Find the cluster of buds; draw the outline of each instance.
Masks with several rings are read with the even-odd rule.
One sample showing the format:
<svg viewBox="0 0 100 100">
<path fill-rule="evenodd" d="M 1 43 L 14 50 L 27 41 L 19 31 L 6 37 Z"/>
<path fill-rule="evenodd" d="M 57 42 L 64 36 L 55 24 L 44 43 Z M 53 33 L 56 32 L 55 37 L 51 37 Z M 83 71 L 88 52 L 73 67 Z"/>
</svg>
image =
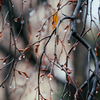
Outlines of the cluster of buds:
<svg viewBox="0 0 100 100">
<path fill-rule="evenodd" d="M 24 72 L 16 70 L 20 76 L 21 75 L 24 74 L 27 79 L 29 79 L 29 77 L 26 72 Z"/>
</svg>

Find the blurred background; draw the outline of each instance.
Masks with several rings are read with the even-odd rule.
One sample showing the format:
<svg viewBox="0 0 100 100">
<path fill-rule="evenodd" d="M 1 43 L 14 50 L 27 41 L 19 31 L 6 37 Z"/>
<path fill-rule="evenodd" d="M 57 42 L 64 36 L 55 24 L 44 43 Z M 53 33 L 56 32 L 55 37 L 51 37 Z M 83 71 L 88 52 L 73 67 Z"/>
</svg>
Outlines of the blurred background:
<svg viewBox="0 0 100 100">
<path fill-rule="evenodd" d="M 0 23 L 0 34 L 2 34 L 0 37 L 0 69 L 12 60 L 14 53 L 14 45 L 11 45 L 11 51 L 9 44 L 13 44 L 13 39 L 12 35 L 10 40 L 10 35 L 11 31 L 10 29 L 12 26 L 13 33 L 16 40 L 16 45 L 18 49 L 25 49 L 29 43 L 30 44 L 34 43 L 39 39 L 35 36 L 39 34 L 38 30 L 40 29 L 46 19 L 58 9 L 57 6 L 59 0 L 10 0 L 12 1 L 3 0 L 4 4 L 0 3 Z M 0 88 L 0 100 L 35 100 L 37 97 L 37 92 L 38 82 L 37 84 L 38 75 L 37 58 L 42 54 L 44 45 L 47 41 L 45 40 L 41 42 L 38 50 L 38 54 L 35 54 L 34 51 L 35 46 L 33 46 L 28 50 L 25 53 L 25 57 L 24 57 L 20 59 L 20 55 L 21 55 L 17 50 L 16 54 L 15 71 L 15 75 L 13 78 L 13 70 L 8 80 L 2 85 L 4 86 Z M 79 43 L 76 48 L 70 55 L 70 58 L 68 62 L 68 67 L 72 69 L 72 73 L 71 76 L 80 83 L 78 84 L 80 85 L 86 80 L 88 68 L 87 67 L 87 50 L 84 46 Z M 53 69 L 53 74 L 54 78 L 50 81 L 49 80 L 45 74 L 43 81 L 40 85 L 41 89 L 41 92 L 46 99 L 48 99 L 52 96 L 52 100 L 59 100 L 61 97 L 65 81 L 66 81 L 66 74 L 57 67 L 55 65 Z M 61 40 L 64 39 L 64 45 L 67 53 L 70 49 L 73 44 L 76 41 L 73 37 L 70 46 L 67 41 L 69 33 L 70 33 L 70 27 L 66 30 L 64 30 L 65 26 L 70 24 L 70 20 L 64 20 L 62 24 L 59 27 L 58 33 Z M 76 5 L 76 3 L 72 3 L 74 4 L 68 4 L 60 10 L 57 14 L 57 22 L 65 15 L 71 16 L 73 12 Z M 92 26 L 93 32 L 93 34 L 89 32 L 85 35 L 84 39 L 95 49 L 96 45 L 93 38 L 94 33 L 94 37 L 96 37 L 98 32 L 98 30 L 94 24 Z M 50 18 L 45 24 L 41 32 L 41 38 L 51 34 L 53 29 L 52 26 L 52 18 Z M 77 20 L 77 32 L 80 33 L 82 29 L 84 20 L 84 16 L 86 12 L 86 7 L 88 6 L 85 6 L 80 12 L 79 16 Z M 53 36 L 50 41 L 46 49 L 47 54 L 51 60 L 54 59 L 54 48 L 55 36 Z M 60 55 L 61 50 L 62 46 L 60 42 L 58 46 L 57 44 L 57 56 L 61 56 L 59 57 L 59 61 L 62 65 L 65 64 L 66 60 L 66 53 L 64 52 Z M 2 70 L 0 70 L 0 84 L 1 84 L 7 75 L 11 67 L 11 64 L 9 64 Z M 93 18 L 96 22 L 99 27 L 99 23 L 97 14 L 99 3 L 96 2 L 99 0 L 95 0 L 94 2 L 93 0 Z M 41 68 L 46 68 L 49 64 L 47 59 L 48 58 L 44 57 Z M 91 18 L 87 17 L 87 25 L 86 29 L 87 31 L 90 27 L 90 22 L 89 24 L 90 19 Z M 97 47 L 97 55 L 99 61 L 100 59 L 100 53 Z M 66 1 L 68 0 L 60 0 L 61 4 L 62 5 L 68 2 Z M 92 58 L 91 61 L 91 68 L 94 68 L 94 64 Z M 29 80 L 28 77 L 24 74 L 19 72 L 25 72 L 29 76 Z M 100 44 L 100 39 L 96 39 L 97 43 Z M 6 61 L 4 63 L 4 58 L 8 57 Z M 90 8 L 88 14 L 89 17 L 90 12 Z M 49 91 L 52 87 L 53 91 Z M 9 59 L 9 55 L 10 53 L 11 57 Z M 41 71 L 41 74 L 43 74 L 43 71 Z M 39 79 L 42 81 L 42 78 Z"/>
</svg>

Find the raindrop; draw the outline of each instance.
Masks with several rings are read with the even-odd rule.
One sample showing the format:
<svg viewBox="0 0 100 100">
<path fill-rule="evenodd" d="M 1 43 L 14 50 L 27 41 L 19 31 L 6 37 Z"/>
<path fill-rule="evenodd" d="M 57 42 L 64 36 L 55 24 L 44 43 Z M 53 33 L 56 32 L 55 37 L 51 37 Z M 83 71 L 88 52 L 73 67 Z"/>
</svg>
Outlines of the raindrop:
<svg viewBox="0 0 100 100">
<path fill-rule="evenodd" d="M 14 7 L 14 5 L 11 6 Z"/>
<path fill-rule="evenodd" d="M 80 23 L 82 21 L 79 19 L 77 19 L 77 23 Z"/>
<path fill-rule="evenodd" d="M 67 31 L 65 28 L 64 32 L 66 33 Z"/>
<path fill-rule="evenodd" d="M 7 23 L 8 26 L 10 26 L 10 23 Z"/>
<path fill-rule="evenodd" d="M 68 45 L 71 45 L 69 42 Z"/>
<path fill-rule="evenodd" d="M 100 84 L 96 85 L 99 86 L 100 86 Z"/>
<path fill-rule="evenodd" d="M 39 54 L 37 54 L 37 58 L 39 58 Z"/>
<path fill-rule="evenodd" d="M 41 33 L 42 36 L 46 34 L 45 33 L 43 30 Z"/>
<path fill-rule="evenodd" d="M 96 95 L 98 92 L 99 91 L 96 91 Z"/>
<path fill-rule="evenodd" d="M 43 79 L 41 81 L 43 84 Z"/>
<path fill-rule="evenodd" d="M 35 10 L 32 10 L 29 14 L 31 17 L 35 12 Z"/>
<path fill-rule="evenodd" d="M 76 99 L 77 98 L 75 94 L 74 98 Z"/>
<path fill-rule="evenodd" d="M 53 94 L 53 91 L 51 89 L 50 93 Z"/>
<path fill-rule="evenodd" d="M 2 64 L 5 65 L 7 63 L 5 62 Z"/>
<path fill-rule="evenodd" d="M 44 60 L 47 61 L 48 61 L 47 57 L 45 57 Z"/>
<path fill-rule="evenodd" d="M 51 76 L 49 79 L 50 80 L 52 80 Z"/>
<path fill-rule="evenodd" d="M 22 3 L 24 3 L 24 0 L 22 0 Z"/>
<path fill-rule="evenodd" d="M 52 60 L 51 62 L 51 66 L 53 66 L 54 62 Z"/>
<path fill-rule="evenodd" d="M 41 94 L 39 94 L 40 99 L 41 98 Z"/>
<path fill-rule="evenodd" d="M 21 24 L 24 24 L 25 23 L 23 19 L 21 22 Z"/>
<path fill-rule="evenodd" d="M 47 25 L 44 25 L 43 28 L 46 29 L 47 29 Z"/>
<path fill-rule="evenodd" d="M 25 55 L 23 55 L 23 58 L 25 58 Z"/>
<path fill-rule="evenodd" d="M 17 19 L 14 21 L 17 22 Z"/>
<path fill-rule="evenodd" d="M 73 49 L 75 52 L 76 48 L 76 47 L 74 47 Z"/>
<path fill-rule="evenodd" d="M 87 34 L 88 35 L 89 35 L 88 31 Z"/>
<path fill-rule="evenodd" d="M 10 88 L 12 88 L 11 84 L 9 87 Z"/>
<path fill-rule="evenodd" d="M 61 5 L 59 8 L 61 9 Z"/>
<path fill-rule="evenodd" d="M 42 22 L 44 23 L 46 20 L 47 19 L 43 19 Z"/>
<path fill-rule="evenodd" d="M 44 65 L 42 65 L 42 69 L 46 69 L 46 66 Z"/>
<path fill-rule="evenodd" d="M 22 59 L 20 55 L 19 60 L 21 60 Z"/>
<path fill-rule="evenodd" d="M 82 13 L 82 10 L 80 10 L 80 13 Z"/>
<path fill-rule="evenodd" d="M 30 78 L 25 78 L 28 80 Z"/>
</svg>

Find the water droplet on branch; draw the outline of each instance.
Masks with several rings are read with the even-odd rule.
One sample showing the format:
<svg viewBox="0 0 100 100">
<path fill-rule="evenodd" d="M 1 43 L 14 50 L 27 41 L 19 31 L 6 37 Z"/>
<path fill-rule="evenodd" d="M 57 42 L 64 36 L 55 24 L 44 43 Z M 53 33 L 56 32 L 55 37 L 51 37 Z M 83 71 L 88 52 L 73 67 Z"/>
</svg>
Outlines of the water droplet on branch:
<svg viewBox="0 0 100 100">
<path fill-rule="evenodd" d="M 78 12 L 82 13 L 82 10 L 81 10 Z"/>
<path fill-rule="evenodd" d="M 76 48 L 76 47 L 74 47 L 73 49 L 75 52 Z"/>
<path fill-rule="evenodd" d="M 43 28 L 46 29 L 47 29 L 47 25 L 44 25 Z"/>
<path fill-rule="evenodd" d="M 10 88 L 12 88 L 11 84 L 9 87 Z"/>
<path fill-rule="evenodd" d="M 28 80 L 30 78 L 25 78 Z"/>
<path fill-rule="evenodd" d="M 11 6 L 14 7 L 14 5 Z"/>
<path fill-rule="evenodd" d="M 68 45 L 71 45 L 69 42 Z"/>
<path fill-rule="evenodd" d="M 22 19 L 21 24 L 24 24 L 26 22 L 23 20 Z"/>
<path fill-rule="evenodd" d="M 3 65 L 6 65 L 6 62 L 4 62 Z"/>
<path fill-rule="evenodd" d="M 50 80 L 52 80 L 51 76 L 49 79 Z"/>
<path fill-rule="evenodd" d="M 53 94 L 53 90 L 51 89 L 50 93 Z"/>
<path fill-rule="evenodd" d="M 35 10 L 32 10 L 29 14 L 31 17 L 35 12 Z"/>
<path fill-rule="evenodd" d="M 23 58 L 25 58 L 25 55 L 23 55 Z"/>
<path fill-rule="evenodd" d="M 18 60 L 22 60 L 22 56 L 19 56 Z"/>
</svg>

